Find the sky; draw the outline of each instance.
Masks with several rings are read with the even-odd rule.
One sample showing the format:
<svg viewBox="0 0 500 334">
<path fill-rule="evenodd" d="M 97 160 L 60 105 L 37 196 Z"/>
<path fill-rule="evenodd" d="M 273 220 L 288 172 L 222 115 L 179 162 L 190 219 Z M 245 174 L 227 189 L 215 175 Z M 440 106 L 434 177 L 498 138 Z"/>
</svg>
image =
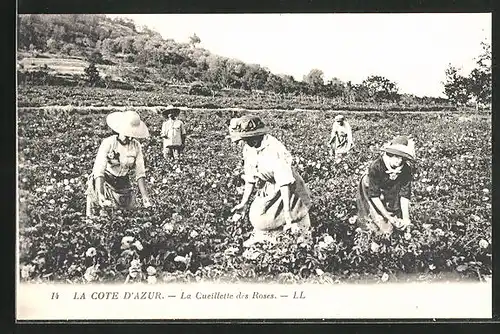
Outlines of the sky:
<svg viewBox="0 0 500 334">
<path fill-rule="evenodd" d="M 386 14 L 367 13 L 363 14 L 161 14 L 107 15 L 113 17 L 121 16 L 133 19 L 138 27 L 146 26 L 160 33 L 164 39 L 170 38 L 178 42 L 187 42 L 194 32 L 201 40 L 200 46 L 217 55 L 238 59 L 244 62 L 259 64 L 276 74 L 289 74 L 299 81 L 312 69 L 316 68 L 323 71 L 325 80 L 335 77 L 345 82 L 360 83 L 370 75 L 381 75 L 397 83 L 401 93 L 407 93 L 422 96 L 444 97 L 442 83 L 445 79 L 445 71 L 449 63 L 462 69 L 466 76 L 474 67 L 476 58 L 481 52 L 481 41 L 491 42 L 491 13 L 442 13 Z"/>
</svg>

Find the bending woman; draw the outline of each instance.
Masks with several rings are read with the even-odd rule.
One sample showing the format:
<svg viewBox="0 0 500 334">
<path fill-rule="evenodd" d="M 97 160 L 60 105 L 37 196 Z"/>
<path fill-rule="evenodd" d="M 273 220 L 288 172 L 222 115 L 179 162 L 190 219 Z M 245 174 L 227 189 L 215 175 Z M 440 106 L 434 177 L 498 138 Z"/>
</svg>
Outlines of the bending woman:
<svg viewBox="0 0 500 334">
<path fill-rule="evenodd" d="M 282 143 L 268 133 L 268 129 L 259 117 L 253 116 L 244 116 L 246 117 L 232 119 L 230 125 L 230 137 L 233 142 L 243 141 L 245 144 L 243 150 L 245 189 L 240 203 L 233 208 L 233 212 L 245 209 L 254 188 L 259 189 L 249 209 L 249 219 L 254 228 L 253 236 L 245 242 L 243 246 L 247 247 L 257 242 L 268 241 L 275 242 L 271 231 L 288 230 L 306 230 L 310 227 L 309 210 L 311 203 L 310 194 L 302 178 L 292 167 L 292 156 Z"/>
<path fill-rule="evenodd" d="M 404 229 L 410 225 L 409 211 L 412 177 L 412 169 L 407 162 L 415 160 L 414 143 L 405 136 L 398 136 L 383 148 L 384 153 L 371 164 L 367 174 L 363 175 L 359 183 L 357 196 L 358 220 L 363 226 L 381 233 L 391 234 L 393 230 L 393 226 L 397 228 Z"/>
<path fill-rule="evenodd" d="M 89 217 L 93 216 L 98 208 L 106 206 L 130 209 L 135 206 L 135 195 L 129 177 L 130 172 L 134 172 L 145 207 L 151 206 L 145 183 L 145 173 L 144 160 L 141 145 L 135 138 L 145 138 L 149 136 L 148 128 L 136 112 L 131 111 L 125 112 L 116 112 L 109 114 L 106 121 L 115 134 L 104 139 L 99 148 L 92 171 L 87 183 L 87 202 L 86 215 Z"/>
</svg>

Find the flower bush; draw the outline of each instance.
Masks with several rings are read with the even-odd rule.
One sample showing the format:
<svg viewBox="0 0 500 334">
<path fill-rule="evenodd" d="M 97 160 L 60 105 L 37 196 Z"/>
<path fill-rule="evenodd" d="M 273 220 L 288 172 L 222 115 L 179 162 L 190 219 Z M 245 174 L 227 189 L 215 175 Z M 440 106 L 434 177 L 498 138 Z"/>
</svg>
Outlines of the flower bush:
<svg viewBox="0 0 500 334">
<path fill-rule="evenodd" d="M 310 212 L 313 229 L 308 236 L 279 235 L 277 245 L 263 244 L 246 249 L 241 246 L 252 230 L 247 217 L 231 214 L 230 209 L 240 201 L 243 182 L 241 149 L 226 139 L 226 123 L 230 117 L 239 116 L 242 112 L 220 111 L 187 111 L 183 117 L 188 129 L 188 137 L 182 163 L 176 164 L 162 159 L 160 133 L 162 117 L 148 109 L 139 112 L 150 129 L 152 137 L 141 141 L 146 162 L 148 185 L 154 205 L 150 208 L 127 212 L 106 207 L 102 215 L 90 221 L 85 218 L 85 187 L 100 141 L 110 133 L 105 124 L 105 115 L 114 109 L 89 111 L 75 107 L 56 110 L 20 111 L 18 119 L 19 207 L 20 268 L 22 281 L 107 282 L 145 280 L 149 283 L 164 282 L 217 281 L 270 281 L 289 283 L 308 281 L 326 283 L 367 279 L 384 282 L 419 277 L 435 278 L 452 276 L 458 279 L 479 278 L 491 274 L 491 121 L 488 117 L 475 116 L 464 119 L 452 114 L 436 115 L 393 115 L 370 113 L 345 114 L 352 127 L 355 147 L 341 164 L 334 164 L 326 145 L 334 115 L 328 113 L 268 111 L 259 113 L 272 129 L 271 133 L 284 143 L 295 157 L 294 165 L 307 183 L 313 195 L 313 206 Z M 355 192 L 359 178 L 379 152 L 379 146 L 397 134 L 411 134 L 416 141 L 417 159 L 410 214 L 414 227 L 407 233 L 395 232 L 389 239 L 359 229 L 355 222 Z"/>
</svg>

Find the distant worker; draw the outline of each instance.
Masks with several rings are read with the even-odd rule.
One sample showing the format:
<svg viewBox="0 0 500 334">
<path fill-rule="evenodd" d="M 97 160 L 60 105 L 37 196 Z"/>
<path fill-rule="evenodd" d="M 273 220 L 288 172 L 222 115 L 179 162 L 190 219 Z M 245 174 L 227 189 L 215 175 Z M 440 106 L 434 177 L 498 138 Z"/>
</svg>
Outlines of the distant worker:
<svg viewBox="0 0 500 334">
<path fill-rule="evenodd" d="M 345 155 L 349 152 L 353 145 L 352 131 L 349 123 L 345 119 L 343 115 L 337 115 L 331 131 L 330 139 L 328 143 L 331 147 L 330 153 L 335 159 L 335 163 L 339 163 Z"/>
<path fill-rule="evenodd" d="M 166 160 L 172 158 L 175 160 L 179 160 L 185 146 L 186 132 L 184 124 L 181 120 L 177 119 L 180 113 L 180 109 L 170 105 L 161 113 L 166 120 L 162 123 L 161 136 L 163 139 L 163 155 Z"/>
<path fill-rule="evenodd" d="M 134 172 L 145 208 L 150 207 L 151 205 L 145 182 L 145 169 L 142 149 L 140 143 L 134 138 L 149 138 L 148 128 L 135 111 L 127 111 L 125 112 L 115 112 L 108 115 L 106 121 L 109 127 L 113 130 L 114 134 L 106 138 L 102 141 L 97 153 L 92 172 L 88 179 L 86 192 L 87 200 L 86 215 L 91 218 L 100 207 L 111 207 L 131 209 L 135 206 L 135 195 L 129 177 L 130 172 Z"/>
</svg>

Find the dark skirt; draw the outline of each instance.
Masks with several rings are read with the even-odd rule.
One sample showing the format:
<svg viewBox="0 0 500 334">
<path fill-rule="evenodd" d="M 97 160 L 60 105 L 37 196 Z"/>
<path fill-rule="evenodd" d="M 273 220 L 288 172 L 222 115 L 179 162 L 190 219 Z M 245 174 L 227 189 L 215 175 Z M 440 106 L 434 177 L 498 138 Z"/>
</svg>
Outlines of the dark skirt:
<svg viewBox="0 0 500 334">
<path fill-rule="evenodd" d="M 374 230 L 378 232 L 387 233 L 392 233 L 393 227 L 380 213 L 378 209 L 374 205 L 368 194 L 368 175 L 366 174 L 361 177 L 358 186 L 356 200 L 358 212 L 358 221 L 361 227 Z M 382 202 L 388 212 L 392 213 L 396 217 L 401 218 L 400 199 L 399 193 L 394 192 L 392 193 L 384 193 L 381 197 Z"/>
<path fill-rule="evenodd" d="M 135 195 L 130 180 L 128 176 L 118 177 L 105 172 L 103 186 L 105 199 L 111 201 L 111 206 L 117 208 L 132 209 L 135 205 Z M 98 192 L 95 186 L 95 179 L 93 175 L 90 175 L 87 182 L 87 189 L 86 194 L 88 199 L 88 203 L 94 205 L 98 203 Z"/>
</svg>

